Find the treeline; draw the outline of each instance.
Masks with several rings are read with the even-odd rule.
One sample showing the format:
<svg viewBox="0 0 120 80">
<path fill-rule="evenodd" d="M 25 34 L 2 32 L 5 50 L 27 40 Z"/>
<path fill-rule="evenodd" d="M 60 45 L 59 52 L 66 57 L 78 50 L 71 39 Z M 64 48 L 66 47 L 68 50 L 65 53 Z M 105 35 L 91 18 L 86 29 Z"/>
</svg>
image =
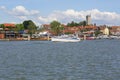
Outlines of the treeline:
<svg viewBox="0 0 120 80">
<path fill-rule="evenodd" d="M 50 24 L 52 32 L 53 30 L 55 34 L 56 32 L 57 35 L 62 33 L 62 32 L 64 29 L 64 27 L 60 22 L 56 21 L 52 21 Z M 76 26 L 74 27 L 81 26 L 86 26 L 86 21 L 82 21 L 77 23 L 78 22 L 71 21 L 73 22 L 68 23 L 67 26 L 68 27 L 73 27 Z"/>
<path fill-rule="evenodd" d="M 23 23 L 17 24 L 16 23 L 15 28 L 12 28 L 12 26 L 8 26 L 6 27 L 10 29 L 9 30 L 19 31 L 24 30 L 28 30 L 29 32 L 28 33 L 32 34 L 33 33 L 37 30 L 37 26 L 35 24 L 32 20 L 25 20 L 27 21 L 23 21 Z M 4 31 L 5 27 L 4 24 L 0 24 L 0 27 L 3 28 Z"/>
<path fill-rule="evenodd" d="M 29 35 L 30 34 L 34 34 L 37 30 L 37 28 L 38 28 L 32 20 L 25 20 L 27 21 L 23 21 L 23 23 L 18 24 L 17 23 L 13 29 L 11 25 L 11 27 L 7 27 L 8 28 L 10 29 L 8 30 L 19 31 L 24 30 L 28 30 Z M 50 23 L 51 29 L 52 31 L 57 34 L 58 34 L 62 33 L 60 32 L 64 30 L 64 26 L 59 22 L 57 21 L 53 21 Z M 87 26 L 86 21 L 77 22 L 71 21 L 73 22 L 67 23 L 68 28 L 69 27 L 72 27 L 77 26 L 75 27 L 80 26 L 86 26 L 86 24 Z M 5 27 L 4 24 L 0 24 L 0 27 L 3 28 L 4 31 L 6 27 Z M 39 28 L 42 30 L 43 30 L 45 29 Z"/>
<path fill-rule="evenodd" d="M 77 22 L 72 21 L 72 22 L 67 24 L 67 26 L 71 27 L 78 26 L 86 26 L 86 24 L 87 26 L 86 21 L 82 21 L 77 23 Z"/>
</svg>

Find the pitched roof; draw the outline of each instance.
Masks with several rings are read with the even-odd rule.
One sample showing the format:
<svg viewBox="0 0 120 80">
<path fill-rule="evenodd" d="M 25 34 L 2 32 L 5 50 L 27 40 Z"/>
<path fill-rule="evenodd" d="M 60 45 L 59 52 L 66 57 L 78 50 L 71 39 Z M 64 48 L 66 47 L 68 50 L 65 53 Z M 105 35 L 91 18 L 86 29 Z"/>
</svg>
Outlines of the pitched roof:
<svg viewBox="0 0 120 80">
<path fill-rule="evenodd" d="M 9 23 L 4 23 L 3 25 L 6 27 L 16 27 L 15 24 Z"/>
</svg>

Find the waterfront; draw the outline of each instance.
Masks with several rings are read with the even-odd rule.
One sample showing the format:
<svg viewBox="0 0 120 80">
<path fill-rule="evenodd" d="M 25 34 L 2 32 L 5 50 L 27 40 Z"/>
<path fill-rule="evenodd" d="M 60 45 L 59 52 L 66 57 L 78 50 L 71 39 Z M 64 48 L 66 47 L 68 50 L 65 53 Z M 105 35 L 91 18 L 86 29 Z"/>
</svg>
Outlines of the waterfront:
<svg viewBox="0 0 120 80">
<path fill-rule="evenodd" d="M 120 40 L 93 40 L 89 41 L 83 41 L 76 43 L 64 43 L 60 42 L 42 41 L 1 41 L 0 44 L 0 80 L 119 80 L 120 78 Z"/>
</svg>

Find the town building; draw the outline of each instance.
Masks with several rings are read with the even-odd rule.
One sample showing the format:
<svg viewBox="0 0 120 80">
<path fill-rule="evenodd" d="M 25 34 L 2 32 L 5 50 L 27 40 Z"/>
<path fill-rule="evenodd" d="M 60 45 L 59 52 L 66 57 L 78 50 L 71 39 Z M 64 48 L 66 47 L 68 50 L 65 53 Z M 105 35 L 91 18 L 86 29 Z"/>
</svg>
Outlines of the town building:
<svg viewBox="0 0 120 80">
<path fill-rule="evenodd" d="M 91 15 L 87 15 L 86 18 L 86 23 L 87 25 L 91 25 Z"/>
<path fill-rule="evenodd" d="M 120 35 L 120 26 L 112 26 L 110 29 L 110 33 L 113 35 Z"/>
<path fill-rule="evenodd" d="M 104 30 L 103 34 L 108 35 L 110 34 L 108 27 L 107 26 Z"/>
</svg>

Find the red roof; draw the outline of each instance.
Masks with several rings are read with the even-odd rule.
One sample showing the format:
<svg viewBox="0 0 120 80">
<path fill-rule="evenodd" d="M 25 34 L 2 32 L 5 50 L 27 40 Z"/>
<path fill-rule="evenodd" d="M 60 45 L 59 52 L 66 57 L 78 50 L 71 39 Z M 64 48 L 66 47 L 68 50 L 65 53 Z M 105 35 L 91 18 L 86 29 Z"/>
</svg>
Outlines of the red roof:
<svg viewBox="0 0 120 80">
<path fill-rule="evenodd" d="M 16 27 L 15 24 L 7 23 L 2 24 L 6 27 Z"/>
</svg>

